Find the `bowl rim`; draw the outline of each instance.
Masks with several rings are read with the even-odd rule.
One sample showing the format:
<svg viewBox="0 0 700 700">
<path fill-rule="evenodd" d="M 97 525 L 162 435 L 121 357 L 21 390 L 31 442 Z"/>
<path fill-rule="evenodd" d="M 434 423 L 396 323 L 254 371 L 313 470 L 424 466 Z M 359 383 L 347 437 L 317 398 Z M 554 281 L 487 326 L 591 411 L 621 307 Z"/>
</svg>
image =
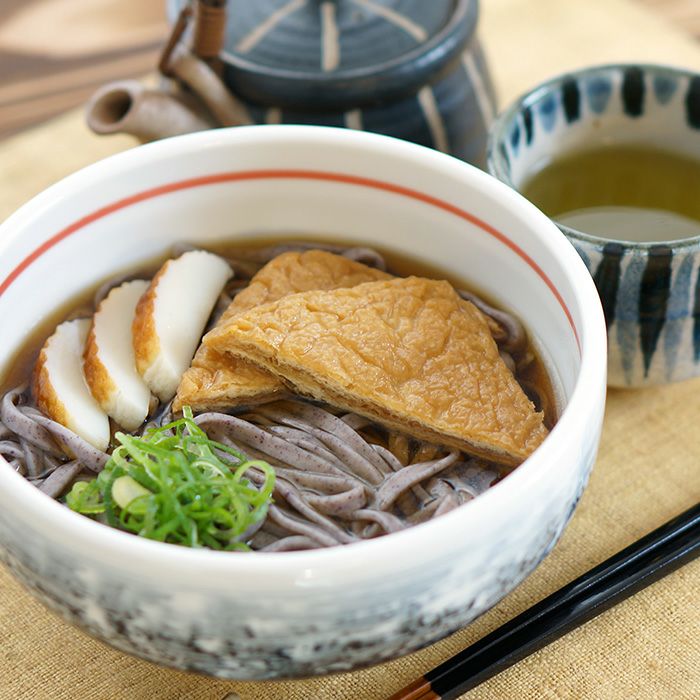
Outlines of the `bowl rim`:
<svg viewBox="0 0 700 700">
<path fill-rule="evenodd" d="M 489 173 L 519 193 L 511 178 L 500 148 L 507 140 L 510 127 L 523 109 L 531 107 L 547 95 L 557 90 L 567 79 L 577 79 L 606 73 L 623 72 L 631 68 L 635 68 L 658 75 L 666 75 L 691 79 L 700 79 L 700 72 L 686 67 L 660 63 L 628 62 L 615 62 L 594 65 L 559 73 L 524 92 L 496 117 L 489 130 L 486 151 L 487 168 Z M 646 252 L 660 245 L 686 250 L 700 248 L 700 235 L 679 239 L 659 241 L 630 241 L 625 239 L 607 238 L 586 233 L 559 222 L 552 216 L 552 220 L 568 238 L 588 244 L 602 250 L 605 245 L 610 243 L 619 244 L 626 249 Z"/>
<path fill-rule="evenodd" d="M 330 570 L 351 560 L 364 564 L 354 569 L 359 577 L 373 563 L 378 566 L 399 558 L 414 559 L 415 552 L 430 546 L 437 536 L 449 539 L 462 519 L 477 519 L 500 500 L 527 492 L 530 485 L 550 476 L 551 458 L 568 441 L 567 432 L 580 432 L 587 418 L 602 412 L 605 399 L 606 361 L 606 333 L 602 308 L 590 274 L 573 247 L 551 221 L 521 195 L 488 174 L 460 160 L 428 148 L 386 136 L 331 127 L 279 125 L 263 125 L 206 131 L 172 138 L 130 149 L 97 162 L 64 178 L 27 202 L 0 226 L 0 241 L 8 241 L 52 206 L 103 180 L 121 176 L 157 159 L 186 158 L 187 153 L 209 148 L 235 148 L 237 143 L 311 140 L 319 148 L 345 143 L 361 149 L 377 150 L 377 157 L 409 157 L 418 168 L 439 170 L 443 176 L 455 177 L 473 190 L 495 191 L 506 207 L 514 207 L 542 244 L 548 247 L 565 272 L 578 306 L 581 364 L 573 391 L 560 419 L 540 447 L 505 479 L 474 500 L 434 520 L 383 537 L 342 546 L 297 552 L 265 553 L 241 557 L 228 552 L 193 549 L 144 539 L 112 528 L 78 514 L 38 490 L 0 458 L 0 493 L 20 507 L 35 511 L 36 531 L 71 533 L 70 548 L 112 565 L 117 560 L 121 569 L 143 571 L 143 566 L 158 560 L 157 575 L 161 576 L 167 570 L 185 577 L 194 575 L 200 581 L 233 573 L 254 576 L 294 575 L 304 577 L 311 571 Z"/>
</svg>

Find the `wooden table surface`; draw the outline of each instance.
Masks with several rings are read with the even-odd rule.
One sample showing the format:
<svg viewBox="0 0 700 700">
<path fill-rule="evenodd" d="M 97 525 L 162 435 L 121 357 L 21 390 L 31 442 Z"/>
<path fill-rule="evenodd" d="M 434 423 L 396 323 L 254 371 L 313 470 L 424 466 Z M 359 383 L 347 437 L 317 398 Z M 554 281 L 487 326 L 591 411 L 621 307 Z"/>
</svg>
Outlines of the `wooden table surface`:
<svg viewBox="0 0 700 700">
<path fill-rule="evenodd" d="M 153 70 L 162 43 L 168 31 L 165 15 L 165 0 L 3 0 L 0 4 L 0 139 L 37 124 L 83 103 L 97 87 L 112 80 L 138 76 Z M 700 40 L 700 0 L 635 0 L 658 13 L 660 22 L 675 23 Z"/>
</svg>

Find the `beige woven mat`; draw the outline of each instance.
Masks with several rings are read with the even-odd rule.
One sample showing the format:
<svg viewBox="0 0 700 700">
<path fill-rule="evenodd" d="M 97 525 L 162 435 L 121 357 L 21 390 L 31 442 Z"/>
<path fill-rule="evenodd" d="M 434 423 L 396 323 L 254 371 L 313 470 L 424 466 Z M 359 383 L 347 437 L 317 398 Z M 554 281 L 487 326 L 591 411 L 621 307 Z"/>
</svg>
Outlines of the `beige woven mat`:
<svg viewBox="0 0 700 700">
<path fill-rule="evenodd" d="M 600 455 L 589 486 L 561 542 L 535 573 L 503 602 L 465 630 L 419 653 L 366 671 L 306 681 L 270 683 L 223 682 L 163 669 L 114 651 L 62 622 L 32 599 L 4 570 L 0 569 L 0 700 L 235 700 L 366 700 L 383 698 L 530 605 L 700 499 L 700 379 L 682 384 L 638 392 L 610 391 Z M 677 572 L 466 695 L 467 700 L 632 700 L 700 699 L 700 560 Z M 700 47 L 656 18 L 624 0 L 483 0 L 480 30 L 503 104 L 532 84 L 559 71 L 594 62 L 641 60 L 680 64 L 700 70 Z M 133 145 L 127 138 L 99 139 L 87 134 L 77 112 L 0 145 L 0 219 L 57 178 L 101 157 Z"/>
</svg>

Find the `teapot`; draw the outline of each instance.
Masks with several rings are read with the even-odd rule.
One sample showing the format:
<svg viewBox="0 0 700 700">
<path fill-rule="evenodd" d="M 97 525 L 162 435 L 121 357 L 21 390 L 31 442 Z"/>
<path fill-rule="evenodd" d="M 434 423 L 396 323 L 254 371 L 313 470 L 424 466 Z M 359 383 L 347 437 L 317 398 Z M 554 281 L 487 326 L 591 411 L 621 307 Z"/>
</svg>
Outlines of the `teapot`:
<svg viewBox="0 0 700 700">
<path fill-rule="evenodd" d="M 148 88 L 135 81 L 121 81 L 102 87 L 88 103 L 87 124 L 99 134 L 129 132 L 144 141 L 210 128 L 248 124 L 309 124 L 362 129 L 408 140 L 440 150 L 480 166 L 484 164 L 487 131 L 495 111 L 495 97 L 484 54 L 476 36 L 479 0 L 226 0 L 168 0 L 168 12 L 174 28 L 159 63 L 161 79 L 157 88 Z"/>
</svg>

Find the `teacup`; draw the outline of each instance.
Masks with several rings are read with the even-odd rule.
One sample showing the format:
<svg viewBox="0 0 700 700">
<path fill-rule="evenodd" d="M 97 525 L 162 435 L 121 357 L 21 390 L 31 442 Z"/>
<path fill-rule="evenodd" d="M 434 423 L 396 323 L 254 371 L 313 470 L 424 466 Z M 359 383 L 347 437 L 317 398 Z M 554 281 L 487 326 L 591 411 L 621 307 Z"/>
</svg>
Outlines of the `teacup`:
<svg viewBox="0 0 700 700">
<path fill-rule="evenodd" d="M 490 173 L 518 191 L 544 163 L 572 153 L 608 145 L 642 145 L 700 160 L 700 74 L 671 67 L 648 65 L 609 65 L 583 69 L 555 78 L 531 90 L 500 115 L 492 127 L 488 148 L 488 166 Z M 700 373 L 700 236 L 670 241 L 632 242 L 613 230 L 604 239 L 556 222 L 580 254 L 596 283 L 605 313 L 608 335 L 608 382 L 610 386 L 637 387 L 687 379 Z"/>
</svg>

